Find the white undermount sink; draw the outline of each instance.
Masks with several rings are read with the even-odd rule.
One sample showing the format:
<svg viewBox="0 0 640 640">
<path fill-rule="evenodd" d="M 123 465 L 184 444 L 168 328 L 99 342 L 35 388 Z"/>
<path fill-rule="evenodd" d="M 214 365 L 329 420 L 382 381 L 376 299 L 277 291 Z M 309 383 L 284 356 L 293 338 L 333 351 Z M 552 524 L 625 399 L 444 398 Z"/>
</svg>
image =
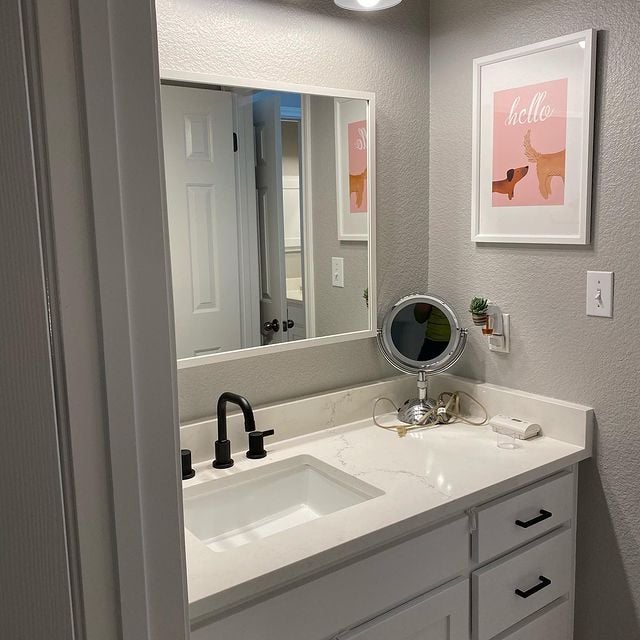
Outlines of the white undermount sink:
<svg viewBox="0 0 640 640">
<path fill-rule="evenodd" d="M 254 542 L 277 533 L 379 496 L 384 492 L 311 456 L 302 455 L 223 478 L 185 488 L 184 493 L 184 507 L 185 527 L 213 551 L 221 552 Z"/>
</svg>

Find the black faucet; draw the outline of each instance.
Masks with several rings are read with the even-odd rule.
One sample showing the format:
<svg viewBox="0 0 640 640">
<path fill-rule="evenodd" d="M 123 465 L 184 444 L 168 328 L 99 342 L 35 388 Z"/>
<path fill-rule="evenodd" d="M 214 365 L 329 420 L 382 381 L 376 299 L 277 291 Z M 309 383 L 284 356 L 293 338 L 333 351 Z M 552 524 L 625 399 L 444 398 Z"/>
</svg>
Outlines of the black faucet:
<svg viewBox="0 0 640 640">
<path fill-rule="evenodd" d="M 217 406 L 218 438 L 215 442 L 215 458 L 212 464 L 213 468 L 224 469 L 232 467 L 234 462 L 231 456 L 231 444 L 227 434 L 226 407 L 228 402 L 238 405 L 243 412 L 246 432 L 250 433 L 250 450 L 246 456 L 252 458 L 260 458 L 266 456 L 263 446 L 263 437 L 273 435 L 273 430 L 262 432 L 256 430 L 254 414 L 249 401 L 244 397 L 231 392 L 225 392 L 218 397 Z"/>
</svg>

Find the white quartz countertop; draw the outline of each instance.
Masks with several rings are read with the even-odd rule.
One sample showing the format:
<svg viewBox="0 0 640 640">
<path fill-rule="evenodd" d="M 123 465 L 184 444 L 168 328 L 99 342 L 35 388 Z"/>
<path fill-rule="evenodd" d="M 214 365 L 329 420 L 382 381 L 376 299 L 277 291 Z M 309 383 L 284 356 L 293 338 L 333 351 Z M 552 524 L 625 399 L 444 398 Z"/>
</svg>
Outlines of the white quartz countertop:
<svg viewBox="0 0 640 640">
<path fill-rule="evenodd" d="M 410 433 L 402 439 L 394 432 L 375 427 L 370 419 L 267 445 L 268 457 L 262 460 L 249 460 L 241 453 L 234 454 L 235 466 L 227 470 L 214 470 L 209 462 L 197 464 L 195 479 L 184 482 L 184 488 L 300 455 L 312 456 L 382 490 L 383 495 L 290 529 L 248 545 L 220 553 L 211 550 L 185 529 L 190 616 L 192 621 L 201 620 L 356 556 L 388 542 L 540 479 L 590 456 L 585 447 L 544 436 L 519 443 L 515 451 L 496 447 L 496 436 L 489 426 L 478 427 L 456 424 Z"/>
</svg>

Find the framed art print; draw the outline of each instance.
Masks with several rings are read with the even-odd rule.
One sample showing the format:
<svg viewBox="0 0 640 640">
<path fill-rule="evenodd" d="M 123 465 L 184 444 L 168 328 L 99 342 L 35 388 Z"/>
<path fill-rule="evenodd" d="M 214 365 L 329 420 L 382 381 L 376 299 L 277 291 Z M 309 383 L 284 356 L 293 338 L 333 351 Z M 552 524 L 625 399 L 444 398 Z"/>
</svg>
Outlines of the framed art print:
<svg viewBox="0 0 640 640">
<path fill-rule="evenodd" d="M 475 242 L 588 244 L 590 240 L 590 225 L 593 113 L 595 72 L 595 30 L 589 30 L 474 60 L 472 216 L 472 238 Z"/>
<path fill-rule="evenodd" d="M 338 219 L 338 240 L 343 241 L 368 241 L 369 202 L 367 105 L 366 101 L 357 99 L 334 99 L 335 130 Z"/>
</svg>

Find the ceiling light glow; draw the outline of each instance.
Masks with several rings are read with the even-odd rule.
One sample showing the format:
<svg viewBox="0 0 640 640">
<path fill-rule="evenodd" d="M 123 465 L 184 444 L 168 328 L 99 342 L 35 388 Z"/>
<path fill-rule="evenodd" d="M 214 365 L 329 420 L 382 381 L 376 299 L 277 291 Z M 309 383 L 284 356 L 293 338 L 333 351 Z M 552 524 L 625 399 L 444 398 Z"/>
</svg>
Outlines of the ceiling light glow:
<svg viewBox="0 0 640 640">
<path fill-rule="evenodd" d="M 403 0 L 334 0 L 336 5 L 344 9 L 358 11 L 373 11 L 385 9 L 398 5 Z"/>
</svg>

